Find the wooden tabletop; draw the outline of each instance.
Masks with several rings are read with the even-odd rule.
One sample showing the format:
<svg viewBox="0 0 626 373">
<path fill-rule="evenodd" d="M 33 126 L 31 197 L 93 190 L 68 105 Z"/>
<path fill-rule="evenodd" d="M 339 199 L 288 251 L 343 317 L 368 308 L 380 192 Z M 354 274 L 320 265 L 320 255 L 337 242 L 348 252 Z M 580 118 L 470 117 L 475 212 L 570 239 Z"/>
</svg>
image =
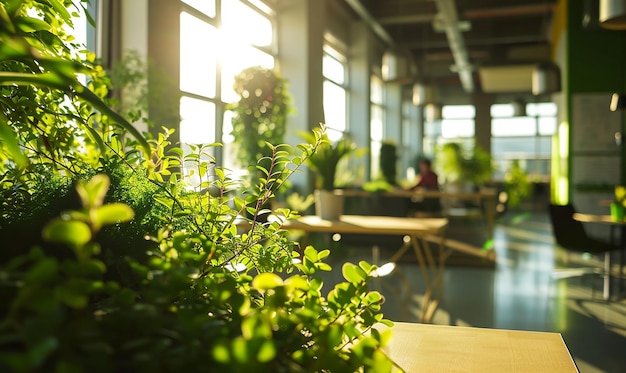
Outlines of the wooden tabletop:
<svg viewBox="0 0 626 373">
<path fill-rule="evenodd" d="M 423 197 L 441 198 L 476 199 L 492 199 L 496 196 L 496 191 L 492 189 L 478 192 L 446 192 L 434 190 L 417 189 L 413 190 L 398 190 L 375 192 L 371 192 L 362 190 L 348 189 L 337 189 L 335 193 L 350 197 L 363 197 L 374 196 L 397 197 L 418 197 L 425 198 Z"/>
<path fill-rule="evenodd" d="M 339 220 L 334 221 L 324 220 L 316 216 L 303 216 L 299 218 L 286 221 L 282 226 L 286 229 L 298 229 L 310 232 L 356 234 L 404 235 L 417 234 L 417 235 L 434 234 L 441 234 L 445 229 L 448 224 L 448 219 L 444 218 L 422 218 L 379 216 L 342 215 Z"/>
<path fill-rule="evenodd" d="M 618 221 L 614 220 L 610 215 L 600 215 L 594 214 L 578 213 L 574 213 L 573 218 L 578 221 L 590 223 L 597 223 L 613 225 L 626 225 L 626 220 Z"/>
<path fill-rule="evenodd" d="M 503 330 L 406 323 L 396 322 L 392 330 L 392 335 L 388 350 L 390 357 L 407 372 L 523 372 L 575 373 L 579 372 L 560 334 L 554 333 Z"/>
</svg>

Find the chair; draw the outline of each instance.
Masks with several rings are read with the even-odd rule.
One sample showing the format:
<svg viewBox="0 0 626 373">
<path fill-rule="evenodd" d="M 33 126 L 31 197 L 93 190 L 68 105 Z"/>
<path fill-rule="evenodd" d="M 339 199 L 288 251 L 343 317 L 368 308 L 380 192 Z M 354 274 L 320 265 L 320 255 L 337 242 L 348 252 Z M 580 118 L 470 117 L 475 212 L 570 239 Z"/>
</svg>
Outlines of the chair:
<svg viewBox="0 0 626 373">
<path fill-rule="evenodd" d="M 609 299 L 610 274 L 611 264 L 611 252 L 620 248 L 604 241 L 589 237 L 586 232 L 583 223 L 574 219 L 573 216 L 576 211 L 572 204 L 561 205 L 549 204 L 549 213 L 555 239 L 557 244 L 566 250 L 579 253 L 604 254 L 604 267 L 601 271 L 590 269 L 583 269 L 559 271 L 555 273 L 555 277 L 562 278 L 581 276 L 592 273 L 598 273 L 604 277 L 604 288 L 603 293 L 605 301 Z"/>
</svg>

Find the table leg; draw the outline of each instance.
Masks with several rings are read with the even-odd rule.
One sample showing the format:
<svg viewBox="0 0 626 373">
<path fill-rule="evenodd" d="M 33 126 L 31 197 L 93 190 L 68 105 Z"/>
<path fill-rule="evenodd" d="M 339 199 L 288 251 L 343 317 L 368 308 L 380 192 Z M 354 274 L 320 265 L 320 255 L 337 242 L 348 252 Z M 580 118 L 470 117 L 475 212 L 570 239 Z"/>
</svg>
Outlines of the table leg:
<svg viewBox="0 0 626 373">
<path fill-rule="evenodd" d="M 496 206 L 496 202 L 494 198 L 486 198 L 484 206 L 485 211 L 484 211 L 487 227 L 488 239 L 491 240 L 494 238 L 495 218 Z"/>
<path fill-rule="evenodd" d="M 447 256 L 444 249 L 444 237 L 439 243 L 439 263 L 435 262 L 429 242 L 416 236 L 412 236 L 411 242 L 417 258 L 426 284 L 426 289 L 422 304 L 422 311 L 420 321 L 424 323 L 429 323 L 433 316 L 443 295 L 443 276 L 445 268 L 445 260 Z M 437 291 L 437 297 L 434 297 L 434 291 Z"/>
<path fill-rule="evenodd" d="M 605 253 L 604 263 L 605 267 L 605 271 L 606 273 L 604 278 L 603 295 L 604 300 L 607 301 L 610 299 L 610 291 L 611 269 L 611 253 L 610 251 Z"/>
</svg>

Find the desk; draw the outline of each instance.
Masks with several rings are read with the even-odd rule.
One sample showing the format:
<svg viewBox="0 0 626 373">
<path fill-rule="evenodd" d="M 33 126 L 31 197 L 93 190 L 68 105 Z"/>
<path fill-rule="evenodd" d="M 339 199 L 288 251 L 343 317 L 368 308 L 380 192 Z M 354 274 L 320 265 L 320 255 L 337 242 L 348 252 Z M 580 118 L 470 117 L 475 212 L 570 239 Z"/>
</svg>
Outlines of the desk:
<svg viewBox="0 0 626 373">
<path fill-rule="evenodd" d="M 488 239 L 493 239 L 494 233 L 496 206 L 496 191 L 492 190 L 477 192 L 456 192 L 454 193 L 428 190 L 417 190 L 413 191 L 397 190 L 385 192 L 370 192 L 359 190 L 346 189 L 336 191 L 347 197 L 367 197 L 376 195 L 386 197 L 426 198 L 456 199 L 465 200 L 484 200 L 483 214 L 487 228 Z"/>
<path fill-rule="evenodd" d="M 403 323 L 396 322 L 392 329 L 392 336 L 387 351 L 392 359 L 407 372 L 527 372 L 574 373 L 579 372 L 560 334 L 554 333 L 503 330 Z"/>
<path fill-rule="evenodd" d="M 420 218 L 376 216 L 342 215 L 338 221 L 323 220 L 316 216 L 304 216 L 297 219 L 283 221 L 282 228 L 287 229 L 301 230 L 309 232 L 355 234 L 403 235 L 407 235 L 411 238 L 391 257 L 390 262 L 395 262 L 408 250 L 412 248 L 415 254 L 426 285 L 426 290 L 422 307 L 421 321 L 429 323 L 437 307 L 443 288 L 443 275 L 445 268 L 445 261 L 449 254 L 445 249 L 444 242 L 445 238 L 444 233 L 449 221 L 444 218 Z M 426 237 L 438 237 L 438 263 L 435 261 L 432 248 Z M 434 299 L 434 290 L 438 290 L 438 297 Z"/>
<path fill-rule="evenodd" d="M 580 213 L 576 213 L 572 216 L 575 220 L 587 223 L 594 223 L 610 225 L 611 227 L 611 235 L 610 239 L 612 244 L 616 246 L 614 229 L 621 227 L 623 235 L 626 228 L 626 221 L 616 221 L 609 215 L 601 215 Z M 604 288 L 603 295 L 605 300 L 610 299 L 610 271 L 604 279 Z M 619 260 L 620 268 L 619 272 L 620 278 L 618 282 L 618 293 L 621 292 L 621 279 L 624 263 L 623 264 L 624 252 L 623 254 L 624 247 L 621 248 L 623 249 L 619 251 Z M 608 263 L 605 264 L 609 270 L 611 269 L 610 255 L 607 256 Z M 625 239 L 622 236 L 622 241 Z"/>
</svg>

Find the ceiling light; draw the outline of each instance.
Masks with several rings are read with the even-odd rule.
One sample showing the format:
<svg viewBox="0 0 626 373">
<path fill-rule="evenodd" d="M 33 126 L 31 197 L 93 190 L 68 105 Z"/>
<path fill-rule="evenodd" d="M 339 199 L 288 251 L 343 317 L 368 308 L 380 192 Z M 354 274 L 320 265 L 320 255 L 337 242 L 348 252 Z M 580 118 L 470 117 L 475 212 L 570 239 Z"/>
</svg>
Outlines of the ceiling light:
<svg viewBox="0 0 626 373">
<path fill-rule="evenodd" d="M 626 96 L 625 94 L 613 93 L 611 98 L 610 107 L 609 106 L 611 112 L 612 111 L 622 110 L 626 109 Z"/>
<path fill-rule="evenodd" d="M 416 65 L 408 52 L 402 53 L 396 50 L 390 50 L 385 51 L 382 57 L 382 68 L 381 66 L 382 77 L 384 81 L 389 82 L 408 83 L 414 79 L 414 77 L 417 73 Z"/>
<path fill-rule="evenodd" d="M 599 5 L 600 6 L 599 13 L 599 19 L 601 27 L 613 30 L 626 30 L 626 0 L 600 0 Z"/>
<path fill-rule="evenodd" d="M 437 89 L 434 85 L 429 85 L 423 82 L 416 82 L 413 86 L 413 91 L 412 98 L 413 104 L 419 106 L 423 106 L 429 103 L 437 102 L 438 94 Z"/>
<path fill-rule="evenodd" d="M 437 103 L 427 103 L 424 108 L 424 112 L 425 118 L 427 122 L 431 122 L 442 119 L 442 105 Z"/>
<path fill-rule="evenodd" d="M 558 92 L 561 90 L 561 79 L 559 67 L 553 63 L 540 63 L 535 65 L 532 72 L 532 93 L 535 95 Z"/>
</svg>

